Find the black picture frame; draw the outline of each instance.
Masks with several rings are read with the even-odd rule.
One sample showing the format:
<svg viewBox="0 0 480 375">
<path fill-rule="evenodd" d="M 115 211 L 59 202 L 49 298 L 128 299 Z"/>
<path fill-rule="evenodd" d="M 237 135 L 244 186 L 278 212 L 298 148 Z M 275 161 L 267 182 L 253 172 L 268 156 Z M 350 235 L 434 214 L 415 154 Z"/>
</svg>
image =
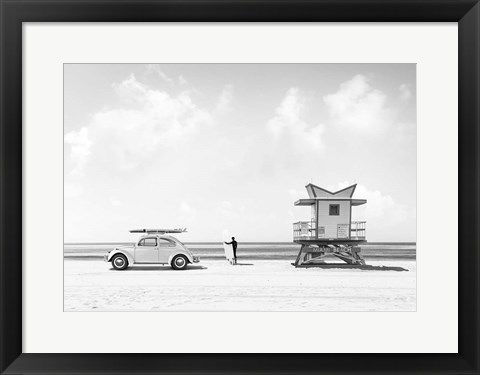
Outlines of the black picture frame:
<svg viewBox="0 0 480 375">
<path fill-rule="evenodd" d="M 479 170 L 480 42 L 480 0 L 225 0 L 4 0 L 0 0 L 1 25 L 0 138 L 1 142 L 0 171 L 0 289 L 1 293 L 0 322 L 0 370 L 2 374 L 160 373 L 257 373 L 261 374 L 282 373 L 386 373 L 479 374 L 479 284 Z M 458 22 L 459 108 L 459 301 L 459 354 L 38 354 L 22 353 L 22 41 L 22 22 L 146 22 L 152 22 L 379 22 Z M 438 335 L 442 334 L 439 326 Z"/>
</svg>

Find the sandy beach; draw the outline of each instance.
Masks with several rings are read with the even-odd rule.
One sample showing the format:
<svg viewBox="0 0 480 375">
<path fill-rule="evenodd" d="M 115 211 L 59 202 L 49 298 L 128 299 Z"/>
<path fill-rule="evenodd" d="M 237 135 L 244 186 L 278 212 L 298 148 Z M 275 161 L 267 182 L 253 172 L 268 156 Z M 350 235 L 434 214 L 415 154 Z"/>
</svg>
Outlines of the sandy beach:
<svg viewBox="0 0 480 375">
<path fill-rule="evenodd" d="M 369 271 L 354 269 L 297 269 L 287 260 L 240 260 L 238 266 L 231 266 L 227 261 L 219 259 L 202 260 L 200 264 L 190 265 L 185 271 L 175 271 L 167 266 L 133 266 L 124 271 L 114 271 L 110 265 L 97 258 L 74 259 L 64 258 L 64 311 L 71 311 L 416 311 L 416 263 L 414 259 L 394 259 L 368 260 L 367 264 L 403 267 L 409 271 Z"/>
</svg>

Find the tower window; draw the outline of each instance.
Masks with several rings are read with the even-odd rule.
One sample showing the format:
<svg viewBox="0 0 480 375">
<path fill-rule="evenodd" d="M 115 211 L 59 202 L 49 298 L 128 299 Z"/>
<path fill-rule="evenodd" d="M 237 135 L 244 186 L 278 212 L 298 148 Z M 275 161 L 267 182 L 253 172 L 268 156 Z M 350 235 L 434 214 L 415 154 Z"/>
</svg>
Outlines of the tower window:
<svg viewBox="0 0 480 375">
<path fill-rule="evenodd" d="M 329 207 L 329 215 L 332 216 L 338 216 L 340 213 L 340 205 L 338 204 L 330 204 Z"/>
</svg>

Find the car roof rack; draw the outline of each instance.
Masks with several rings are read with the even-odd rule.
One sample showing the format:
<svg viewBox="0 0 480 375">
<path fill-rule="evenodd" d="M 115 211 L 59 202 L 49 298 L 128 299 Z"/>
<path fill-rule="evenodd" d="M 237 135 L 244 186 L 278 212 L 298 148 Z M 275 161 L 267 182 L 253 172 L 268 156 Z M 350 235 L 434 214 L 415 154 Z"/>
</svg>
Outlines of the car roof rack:
<svg viewBox="0 0 480 375">
<path fill-rule="evenodd" d="M 175 228 L 173 229 L 135 229 L 128 231 L 131 233 L 139 233 L 154 234 L 158 234 L 177 233 L 183 233 L 187 231 L 187 228 Z"/>
</svg>

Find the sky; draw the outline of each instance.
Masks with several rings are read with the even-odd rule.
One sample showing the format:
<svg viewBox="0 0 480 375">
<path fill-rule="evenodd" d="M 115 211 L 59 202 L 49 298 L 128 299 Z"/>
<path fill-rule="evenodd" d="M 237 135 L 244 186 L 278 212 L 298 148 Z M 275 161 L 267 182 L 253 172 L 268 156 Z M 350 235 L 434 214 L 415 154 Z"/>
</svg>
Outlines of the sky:
<svg viewBox="0 0 480 375">
<path fill-rule="evenodd" d="M 416 241 L 416 64 L 64 64 L 64 242 L 105 242 L 132 241 L 137 238 L 127 231 L 139 228 L 188 228 L 188 232 L 177 236 L 182 241 L 222 241 L 224 231 L 229 231 L 239 241 L 292 242 L 292 222 L 310 219 L 310 208 L 293 206 L 296 200 L 308 197 L 305 187 L 309 182 L 334 192 L 356 182 L 354 198 L 367 199 L 367 205 L 352 208 L 353 220 L 367 220 L 367 241 Z"/>
</svg>

